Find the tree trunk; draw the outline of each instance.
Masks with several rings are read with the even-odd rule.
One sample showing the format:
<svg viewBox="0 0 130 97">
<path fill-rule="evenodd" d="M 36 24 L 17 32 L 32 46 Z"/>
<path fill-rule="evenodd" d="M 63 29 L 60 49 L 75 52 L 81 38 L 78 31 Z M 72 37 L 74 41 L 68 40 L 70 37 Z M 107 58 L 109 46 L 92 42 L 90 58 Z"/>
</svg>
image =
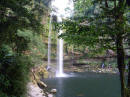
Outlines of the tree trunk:
<svg viewBox="0 0 130 97">
<path fill-rule="evenodd" d="M 128 65 L 129 70 L 128 77 L 128 87 L 130 90 L 130 59 Z"/>
<path fill-rule="evenodd" d="M 127 97 L 130 97 L 130 61 L 129 59 L 128 68 L 129 69 L 128 76 L 128 87 L 127 85 L 128 89 L 127 94 L 128 92 Z"/>
<path fill-rule="evenodd" d="M 117 37 L 116 45 L 117 49 L 117 61 L 118 67 L 120 74 L 121 90 L 121 97 L 126 97 L 125 94 L 126 96 L 125 91 L 125 78 L 124 74 L 125 70 L 125 65 L 124 61 L 125 59 L 124 55 L 123 42 L 122 43 L 123 39 L 121 34 L 118 34 Z"/>
<path fill-rule="evenodd" d="M 76 64 L 75 63 L 74 58 L 74 45 L 72 48 L 72 65 Z"/>
</svg>

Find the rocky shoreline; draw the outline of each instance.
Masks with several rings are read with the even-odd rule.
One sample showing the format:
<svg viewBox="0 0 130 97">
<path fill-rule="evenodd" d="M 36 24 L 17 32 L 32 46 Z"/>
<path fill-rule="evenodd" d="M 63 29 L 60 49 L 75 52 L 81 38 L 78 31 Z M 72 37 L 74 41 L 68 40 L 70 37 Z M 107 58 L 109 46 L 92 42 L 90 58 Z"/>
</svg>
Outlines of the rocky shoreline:
<svg viewBox="0 0 130 97">
<path fill-rule="evenodd" d="M 88 65 L 84 65 L 86 66 L 74 66 L 64 67 L 64 71 L 67 72 L 89 72 L 102 73 L 110 73 L 115 74 L 119 72 L 118 69 L 119 68 L 110 68 L 106 67 L 104 68 L 96 67 Z"/>
<path fill-rule="evenodd" d="M 51 89 L 49 90 L 47 85 L 42 81 L 41 80 L 41 79 L 48 78 L 49 75 L 48 72 L 44 66 L 45 65 L 40 65 L 42 66 L 38 66 L 31 69 L 30 76 L 30 81 L 27 86 L 27 91 L 28 89 L 27 93 L 27 97 L 54 97 L 54 96 L 57 91 L 56 89 Z"/>
<path fill-rule="evenodd" d="M 58 91 L 55 89 L 50 90 L 50 92 L 49 92 L 44 89 L 48 87 L 46 87 L 43 89 L 42 89 L 37 85 L 31 82 L 29 82 L 27 86 L 28 91 L 27 96 L 28 97 L 54 97 L 54 94 Z"/>
<path fill-rule="evenodd" d="M 31 72 L 31 82 L 29 82 L 27 86 L 28 90 L 28 92 L 27 97 L 55 97 L 55 93 L 58 91 L 56 89 L 48 90 L 47 86 L 44 82 L 40 81 L 40 79 L 47 78 L 49 75 L 49 73 L 44 66 L 40 66 L 33 68 Z M 109 68 L 107 67 L 103 68 L 87 65 L 83 65 L 81 66 L 65 66 L 64 68 L 64 72 L 68 73 L 69 72 L 87 72 L 102 73 L 109 73 L 114 74 L 118 73 L 118 69 L 116 68 Z"/>
</svg>

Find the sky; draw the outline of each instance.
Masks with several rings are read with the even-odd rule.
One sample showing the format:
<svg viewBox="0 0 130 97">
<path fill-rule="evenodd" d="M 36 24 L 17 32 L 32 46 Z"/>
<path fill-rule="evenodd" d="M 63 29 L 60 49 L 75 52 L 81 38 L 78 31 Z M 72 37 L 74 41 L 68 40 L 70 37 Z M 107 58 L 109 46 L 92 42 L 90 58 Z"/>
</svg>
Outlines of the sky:
<svg viewBox="0 0 130 97">
<path fill-rule="evenodd" d="M 55 14 L 55 12 L 53 12 L 53 13 L 60 17 L 64 18 L 69 17 L 72 15 L 73 11 L 73 4 L 72 0 L 53 0 L 51 5 L 53 9 L 54 7 L 54 10 L 57 9 Z M 68 10 L 65 9 L 70 9 Z"/>
</svg>

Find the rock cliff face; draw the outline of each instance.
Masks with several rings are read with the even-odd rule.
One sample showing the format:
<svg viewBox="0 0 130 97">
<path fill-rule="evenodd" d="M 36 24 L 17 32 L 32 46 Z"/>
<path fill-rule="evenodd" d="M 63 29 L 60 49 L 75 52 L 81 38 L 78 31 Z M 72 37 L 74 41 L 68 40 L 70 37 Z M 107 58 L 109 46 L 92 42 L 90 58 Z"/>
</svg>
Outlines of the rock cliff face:
<svg viewBox="0 0 130 97">
<path fill-rule="evenodd" d="M 28 97 L 48 97 L 49 94 L 50 96 L 48 89 L 47 90 L 47 85 L 43 82 L 40 80 L 48 77 L 48 72 L 45 67 L 44 65 L 40 65 L 42 66 L 37 66 L 32 68 L 30 74 L 30 78 L 31 82 L 29 82 L 27 87 L 28 89 Z"/>
<path fill-rule="evenodd" d="M 33 84 L 32 82 L 28 83 L 27 89 L 28 88 L 28 94 L 27 94 L 27 97 L 54 97 L 55 92 L 56 93 L 56 90 L 55 89 L 53 89 L 50 92 L 48 92 L 46 90 L 43 89 L 47 88 L 45 87 L 42 89 L 38 87 L 36 84 Z M 51 92 L 53 90 L 53 92 Z M 55 90 L 55 91 L 54 90 Z"/>
<path fill-rule="evenodd" d="M 31 77 L 31 81 L 35 83 L 35 81 L 42 80 L 40 79 L 48 78 L 48 74 L 49 75 L 47 70 L 46 69 L 44 65 L 40 65 L 42 66 L 37 66 L 32 68 L 31 71 L 30 75 Z"/>
<path fill-rule="evenodd" d="M 30 84 L 29 82 L 27 87 L 28 89 L 28 95 L 27 93 L 28 96 L 26 97 L 45 97 L 47 96 L 44 96 L 44 94 L 43 90 L 38 87 L 37 85 L 30 82 Z"/>
</svg>

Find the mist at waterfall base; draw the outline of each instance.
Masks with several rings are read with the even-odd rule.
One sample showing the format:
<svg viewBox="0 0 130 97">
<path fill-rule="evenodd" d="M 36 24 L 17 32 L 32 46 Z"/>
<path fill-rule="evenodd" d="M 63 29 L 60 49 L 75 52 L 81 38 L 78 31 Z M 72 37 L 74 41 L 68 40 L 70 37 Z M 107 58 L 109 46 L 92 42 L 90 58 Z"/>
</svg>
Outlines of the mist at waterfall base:
<svg viewBox="0 0 130 97">
<path fill-rule="evenodd" d="M 121 97 L 120 92 L 121 92 L 120 89 L 120 84 L 119 75 L 117 74 L 101 74 L 89 72 L 83 72 L 81 73 L 73 73 L 74 76 L 72 77 L 60 77 L 44 79 L 43 81 L 49 85 L 48 88 L 53 89 L 51 88 L 55 88 L 57 89 L 57 93 L 56 93 L 55 97 Z"/>
</svg>

